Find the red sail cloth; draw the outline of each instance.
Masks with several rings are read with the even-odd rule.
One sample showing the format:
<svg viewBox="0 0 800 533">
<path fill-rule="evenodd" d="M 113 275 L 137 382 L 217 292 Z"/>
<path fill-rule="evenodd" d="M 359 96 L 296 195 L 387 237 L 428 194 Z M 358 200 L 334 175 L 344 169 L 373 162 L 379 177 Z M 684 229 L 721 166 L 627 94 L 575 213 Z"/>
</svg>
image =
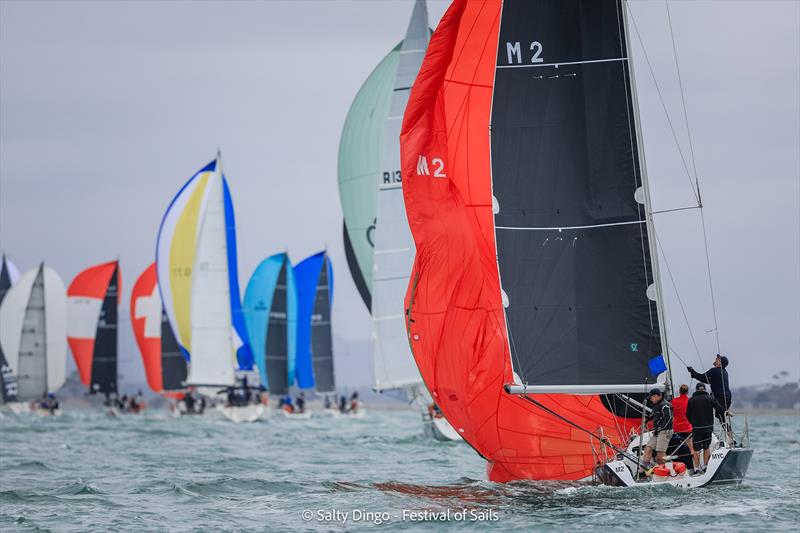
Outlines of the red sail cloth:
<svg viewBox="0 0 800 533">
<path fill-rule="evenodd" d="M 501 9 L 500 0 L 455 0 L 443 17 L 431 41 L 406 109 L 400 143 L 405 207 L 417 250 L 406 299 L 408 340 L 424 381 L 449 422 L 488 463 L 488 477 L 495 482 L 522 479 L 579 479 L 590 476 L 602 450 L 598 440 L 518 396 L 504 393 L 503 385 L 514 382 L 503 311 L 495 247 L 491 186 L 490 118 Z M 617 417 L 604 408 L 598 396 L 534 395 L 535 400 L 589 431 L 603 434 L 619 445 L 636 422 Z"/>
<path fill-rule="evenodd" d="M 161 302 L 160 298 L 150 301 L 153 296 L 158 296 L 156 266 L 154 262 L 138 278 L 132 290 L 130 302 L 130 312 L 132 328 L 141 354 L 148 385 L 154 392 L 161 392 L 163 388 L 162 368 L 161 325 Z M 155 332 L 159 332 L 157 336 L 147 336 Z M 148 325 L 148 321 L 156 321 Z"/>
</svg>

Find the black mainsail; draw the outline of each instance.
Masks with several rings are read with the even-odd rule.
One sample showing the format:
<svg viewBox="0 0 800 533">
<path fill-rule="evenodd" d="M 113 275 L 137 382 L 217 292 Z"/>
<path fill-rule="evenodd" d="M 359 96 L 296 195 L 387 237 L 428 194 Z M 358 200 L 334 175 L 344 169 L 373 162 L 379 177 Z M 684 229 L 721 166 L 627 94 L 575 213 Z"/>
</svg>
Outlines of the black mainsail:
<svg viewBox="0 0 800 533">
<path fill-rule="evenodd" d="M 636 113 L 625 30 L 624 7 L 621 0 L 583 1 L 537 1 L 507 0 L 503 3 L 491 120 L 492 176 L 498 261 L 514 369 L 529 391 L 576 392 L 584 390 L 624 392 L 629 385 L 641 392 L 645 382 L 656 378 L 649 373 L 648 361 L 663 353 L 646 204 L 648 200 L 638 146 Z"/>
</svg>

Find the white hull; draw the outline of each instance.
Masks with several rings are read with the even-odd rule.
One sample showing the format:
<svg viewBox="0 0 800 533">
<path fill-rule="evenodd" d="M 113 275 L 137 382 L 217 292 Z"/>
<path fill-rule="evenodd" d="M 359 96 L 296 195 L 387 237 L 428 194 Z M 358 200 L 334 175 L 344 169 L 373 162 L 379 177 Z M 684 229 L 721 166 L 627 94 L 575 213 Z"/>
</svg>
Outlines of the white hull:
<svg viewBox="0 0 800 533">
<path fill-rule="evenodd" d="M 308 410 L 302 413 L 290 413 L 285 410 L 281 410 L 285 418 L 292 420 L 306 420 L 310 419 L 312 415 L 312 411 Z"/>
<path fill-rule="evenodd" d="M 25 402 L 11 402 L 6 404 L 10 411 L 15 414 L 25 414 L 31 412 L 31 407 L 29 403 Z"/>
<path fill-rule="evenodd" d="M 265 410 L 264 406 L 261 404 L 251 404 L 244 406 L 221 406 L 219 409 L 225 417 L 236 423 L 250 423 L 255 422 L 261 418 Z"/>
<path fill-rule="evenodd" d="M 636 481 L 632 470 L 624 460 L 616 460 L 598 468 L 597 474 L 603 483 L 608 485 L 630 487 L 650 487 L 660 485 L 668 485 L 686 489 L 703 487 L 709 485 L 733 484 L 738 485 L 742 483 L 749 465 L 753 452 L 752 448 L 719 448 L 711 453 L 711 457 L 705 472 L 699 475 L 692 475 L 688 473 L 659 479 L 649 479 L 642 481 Z"/>
<path fill-rule="evenodd" d="M 438 441 L 448 442 L 459 441 L 463 440 L 457 432 L 444 417 L 434 417 L 424 421 L 424 431 L 426 435 Z"/>
</svg>

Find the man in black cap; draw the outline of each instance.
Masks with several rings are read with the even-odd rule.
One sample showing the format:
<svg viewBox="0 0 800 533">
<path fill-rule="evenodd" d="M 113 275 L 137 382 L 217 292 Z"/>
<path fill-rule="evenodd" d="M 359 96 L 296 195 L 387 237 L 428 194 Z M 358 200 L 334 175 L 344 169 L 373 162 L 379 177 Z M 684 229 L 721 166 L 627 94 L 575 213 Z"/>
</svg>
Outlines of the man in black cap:
<svg viewBox="0 0 800 533">
<path fill-rule="evenodd" d="M 712 437 L 714 422 L 714 413 L 724 413 L 724 409 L 716 399 L 707 393 L 705 383 L 699 382 L 696 386 L 696 391 L 688 401 L 686 414 L 687 418 L 692 425 L 693 457 L 694 471 L 695 475 L 701 473 L 700 460 L 700 452 L 702 449 L 704 458 L 703 464 L 707 466 L 710 456 L 710 445 Z"/>
<path fill-rule="evenodd" d="M 717 401 L 724 409 L 717 413 L 717 417 L 729 436 L 731 438 L 730 429 L 726 421 L 726 417 L 725 413 L 730 409 L 731 403 L 731 390 L 729 384 L 728 374 L 726 369 L 729 362 L 727 357 L 717 354 L 712 367 L 704 373 L 698 373 L 690 366 L 686 367 L 693 379 L 709 385 L 711 389 L 711 393 Z"/>
<path fill-rule="evenodd" d="M 648 394 L 651 407 L 651 415 L 653 423 L 653 433 L 645 447 L 643 461 L 643 465 L 640 471 L 640 475 L 644 474 L 645 469 L 652 460 L 654 449 L 656 453 L 656 462 L 660 464 L 665 464 L 664 457 L 671 438 L 673 434 L 673 410 L 671 404 L 665 399 L 662 390 L 653 388 Z"/>
<path fill-rule="evenodd" d="M 731 390 L 729 384 L 728 374 L 726 369 L 729 363 L 728 357 L 717 354 L 712 367 L 704 373 L 698 373 L 690 366 L 686 367 L 693 379 L 709 385 L 711 389 L 711 393 L 726 410 L 730 409 L 731 401 Z"/>
</svg>

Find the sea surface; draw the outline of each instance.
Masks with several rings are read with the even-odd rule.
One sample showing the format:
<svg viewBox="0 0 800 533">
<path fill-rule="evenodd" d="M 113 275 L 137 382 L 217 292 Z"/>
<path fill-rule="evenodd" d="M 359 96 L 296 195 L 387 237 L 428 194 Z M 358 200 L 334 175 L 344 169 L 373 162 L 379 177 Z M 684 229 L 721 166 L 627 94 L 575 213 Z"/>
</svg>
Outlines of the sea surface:
<svg viewBox="0 0 800 533">
<path fill-rule="evenodd" d="M 683 490 L 661 487 L 650 489 L 627 489 L 538 482 L 495 484 L 486 481 L 484 462 L 464 443 L 438 443 L 423 436 L 418 412 L 370 410 L 363 419 L 317 417 L 305 422 L 275 416 L 262 423 L 235 425 L 215 413 L 199 417 L 172 418 L 165 410 L 115 417 L 86 409 L 57 417 L 21 416 L 0 410 L 0 531 L 24 531 L 492 531 L 676 531 L 797 531 L 800 526 L 800 430 L 798 417 L 758 415 L 750 418 L 751 439 L 756 451 L 744 486 Z M 448 514 L 449 521 L 433 520 Z"/>
</svg>

